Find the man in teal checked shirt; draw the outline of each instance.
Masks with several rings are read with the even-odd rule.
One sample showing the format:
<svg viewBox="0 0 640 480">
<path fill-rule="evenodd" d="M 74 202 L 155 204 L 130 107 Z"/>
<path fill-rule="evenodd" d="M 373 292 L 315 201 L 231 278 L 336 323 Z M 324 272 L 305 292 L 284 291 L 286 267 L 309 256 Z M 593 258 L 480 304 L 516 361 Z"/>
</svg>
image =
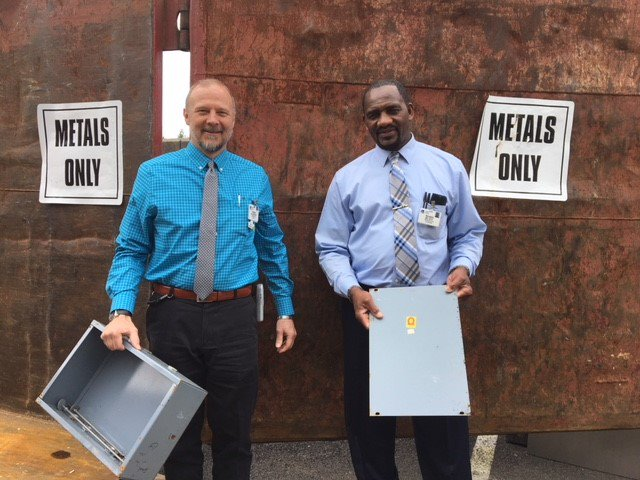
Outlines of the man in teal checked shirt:
<svg viewBox="0 0 640 480">
<path fill-rule="evenodd" d="M 258 389 L 258 345 L 255 302 L 251 294 L 260 272 L 266 276 L 278 312 L 275 347 L 280 354 L 292 349 L 296 335 L 293 319 L 293 286 L 289 273 L 287 250 L 274 211 L 270 182 L 263 168 L 227 150 L 227 144 L 232 136 L 236 113 L 235 101 L 227 87 L 216 79 L 206 79 L 192 85 L 186 100 L 184 116 L 191 133 L 190 144 L 184 149 L 149 160 L 140 166 L 131 197 L 120 228 L 115 255 L 107 282 L 107 292 L 112 299 L 110 320 L 101 337 L 110 350 L 122 350 L 125 336 L 135 348 L 140 348 L 138 331 L 131 319 L 142 278 L 150 282 L 153 288 L 146 317 L 149 346 L 154 354 L 208 391 L 207 419 L 212 430 L 213 478 L 217 480 L 249 479 L 251 460 L 250 428 Z M 204 419 L 204 407 L 200 407 L 165 464 L 166 480 L 202 480 L 203 456 L 200 436 Z"/>
</svg>

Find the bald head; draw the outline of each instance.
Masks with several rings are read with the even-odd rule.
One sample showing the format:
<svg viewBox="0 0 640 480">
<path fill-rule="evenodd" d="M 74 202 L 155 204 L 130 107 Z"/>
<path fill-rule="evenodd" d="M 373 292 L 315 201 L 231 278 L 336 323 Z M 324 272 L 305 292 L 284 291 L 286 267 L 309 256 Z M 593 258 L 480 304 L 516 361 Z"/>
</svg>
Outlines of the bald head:
<svg viewBox="0 0 640 480">
<path fill-rule="evenodd" d="M 231 93 L 228 87 L 221 81 L 217 79 L 213 78 L 208 78 L 197 81 L 190 88 L 185 101 L 185 109 L 189 109 L 189 103 L 191 99 L 193 91 L 199 88 L 204 87 L 210 87 L 214 86 L 219 87 L 225 90 L 229 95 L 232 101 L 233 108 L 235 114 L 236 106 L 235 99 Z"/>
</svg>

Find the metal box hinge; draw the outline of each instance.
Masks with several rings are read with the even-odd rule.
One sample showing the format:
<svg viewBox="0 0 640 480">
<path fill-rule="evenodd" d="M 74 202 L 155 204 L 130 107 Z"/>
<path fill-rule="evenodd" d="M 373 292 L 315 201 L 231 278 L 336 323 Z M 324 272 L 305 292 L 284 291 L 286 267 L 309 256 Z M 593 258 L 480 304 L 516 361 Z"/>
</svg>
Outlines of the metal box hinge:
<svg viewBox="0 0 640 480">
<path fill-rule="evenodd" d="M 96 441 L 114 457 L 120 462 L 124 461 L 125 455 L 106 438 L 105 438 L 95 426 L 80 413 L 77 406 L 72 406 L 70 407 L 65 399 L 61 399 L 57 404 L 58 410 L 66 414 L 71 420 L 79 425 L 81 429 Z"/>
</svg>

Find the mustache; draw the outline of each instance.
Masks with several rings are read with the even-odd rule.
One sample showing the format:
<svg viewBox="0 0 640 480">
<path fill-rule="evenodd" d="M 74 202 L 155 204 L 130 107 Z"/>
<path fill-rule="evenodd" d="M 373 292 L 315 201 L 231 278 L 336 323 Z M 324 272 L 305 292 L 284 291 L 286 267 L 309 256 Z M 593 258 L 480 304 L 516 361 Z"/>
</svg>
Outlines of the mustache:
<svg viewBox="0 0 640 480">
<path fill-rule="evenodd" d="M 382 134 L 394 131 L 398 132 L 398 131 L 397 127 L 393 126 L 389 126 L 385 127 L 380 127 L 375 129 L 376 134 Z"/>
</svg>

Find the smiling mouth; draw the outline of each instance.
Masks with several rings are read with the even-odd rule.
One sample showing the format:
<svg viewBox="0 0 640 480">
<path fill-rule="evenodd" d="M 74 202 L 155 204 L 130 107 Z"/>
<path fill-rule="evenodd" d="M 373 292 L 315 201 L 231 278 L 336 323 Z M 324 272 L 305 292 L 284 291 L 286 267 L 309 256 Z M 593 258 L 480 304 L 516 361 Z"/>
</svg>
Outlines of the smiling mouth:
<svg viewBox="0 0 640 480">
<path fill-rule="evenodd" d="M 377 134 L 378 136 L 387 137 L 394 134 L 397 134 L 397 130 L 395 129 L 389 129 L 387 130 L 378 130 Z"/>
</svg>

